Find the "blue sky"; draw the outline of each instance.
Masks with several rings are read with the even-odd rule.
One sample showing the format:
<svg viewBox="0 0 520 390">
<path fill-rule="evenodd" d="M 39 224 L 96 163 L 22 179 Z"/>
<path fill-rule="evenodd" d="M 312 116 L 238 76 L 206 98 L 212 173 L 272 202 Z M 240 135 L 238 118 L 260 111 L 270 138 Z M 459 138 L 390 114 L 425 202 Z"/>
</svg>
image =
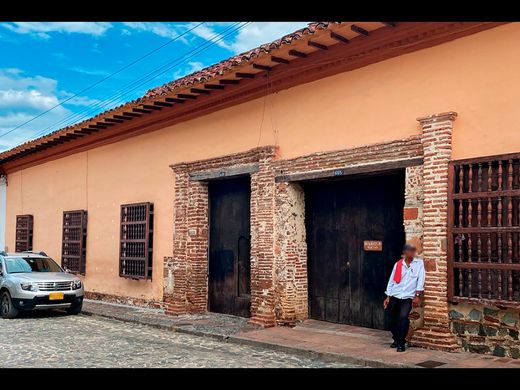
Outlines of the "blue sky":
<svg viewBox="0 0 520 390">
<path fill-rule="evenodd" d="M 305 26 L 306 22 L 253 22 L 248 24 L 227 22 L 181 22 L 134 22 L 128 23 L 86 22 L 1 22 L 0 27 L 0 120 L 0 152 L 30 139 L 89 117 L 140 96 L 151 87 L 157 86 L 274 39 Z M 71 97 L 183 33 L 184 35 L 135 64 L 73 98 Z M 67 99 L 62 105 L 8 134 L 3 134 Z M 225 38 L 210 46 L 210 42 L 219 40 L 225 34 Z"/>
</svg>

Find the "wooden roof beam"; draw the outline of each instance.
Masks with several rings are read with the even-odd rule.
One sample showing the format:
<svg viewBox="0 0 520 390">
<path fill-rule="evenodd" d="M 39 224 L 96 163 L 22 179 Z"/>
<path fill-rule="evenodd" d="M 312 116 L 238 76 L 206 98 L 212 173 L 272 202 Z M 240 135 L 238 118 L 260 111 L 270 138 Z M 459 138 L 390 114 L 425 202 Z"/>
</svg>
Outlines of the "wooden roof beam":
<svg viewBox="0 0 520 390">
<path fill-rule="evenodd" d="M 354 24 L 350 26 L 351 30 L 361 35 L 365 36 L 369 36 L 369 32 L 361 27 Z"/>
<path fill-rule="evenodd" d="M 279 57 L 275 56 L 271 56 L 271 61 L 276 63 L 285 64 L 287 65 L 290 64 L 290 61 L 284 58 Z"/>
<path fill-rule="evenodd" d="M 117 119 L 125 121 L 126 120 L 132 120 L 133 118 L 134 117 L 127 114 L 125 115 L 114 115 L 114 118 Z"/>
<path fill-rule="evenodd" d="M 253 73 L 246 73 L 238 72 L 234 75 L 236 75 L 236 77 L 241 78 L 254 79 L 256 75 Z"/>
<path fill-rule="evenodd" d="M 152 105 L 146 104 L 142 106 L 144 107 L 143 108 L 147 109 L 148 110 L 161 110 L 162 108 L 155 105 Z"/>
<path fill-rule="evenodd" d="M 219 83 L 225 85 L 234 85 L 239 84 L 240 80 L 228 79 L 223 79 L 219 80 Z"/>
<path fill-rule="evenodd" d="M 333 31 L 330 32 L 330 37 L 335 40 L 339 42 L 341 42 L 347 44 L 350 42 L 349 39 Z"/>
<path fill-rule="evenodd" d="M 138 107 L 132 109 L 133 113 L 134 112 L 145 114 L 149 114 L 153 111 L 141 108 L 136 108 Z"/>
<path fill-rule="evenodd" d="M 292 49 L 290 51 L 289 49 L 288 55 L 301 58 L 307 58 L 308 55 L 305 53 Z"/>
<path fill-rule="evenodd" d="M 394 22 L 381 22 L 387 26 L 391 27 L 395 27 L 396 25 L 396 23 Z"/>
<path fill-rule="evenodd" d="M 115 117 L 113 118 L 105 118 L 105 122 L 116 123 L 122 123 L 125 121 L 122 119 L 115 119 Z M 131 119 L 130 117 L 129 119 Z"/>
<path fill-rule="evenodd" d="M 266 71 L 271 71 L 272 69 L 272 67 L 266 65 L 256 64 L 252 64 L 253 68 Z"/>
<path fill-rule="evenodd" d="M 308 43 L 309 46 L 317 48 L 321 50 L 328 50 L 328 46 L 312 41 L 309 40 Z"/>
<path fill-rule="evenodd" d="M 222 90 L 226 87 L 222 85 L 212 84 L 206 84 L 205 83 L 204 88 L 212 90 Z"/>
<path fill-rule="evenodd" d="M 194 100 L 198 98 L 197 97 L 196 95 L 186 94 L 177 94 L 178 97 L 184 99 L 190 99 Z"/>
<path fill-rule="evenodd" d="M 172 107 L 173 105 L 173 104 L 165 102 L 160 101 L 156 101 L 152 103 L 155 105 L 161 107 Z"/>
<path fill-rule="evenodd" d="M 186 100 L 178 98 L 172 98 L 168 97 L 164 99 L 168 102 L 175 103 L 181 103 L 179 104 L 185 103 Z"/>
<path fill-rule="evenodd" d="M 142 115 L 138 113 L 134 112 L 123 112 L 124 117 L 125 116 L 136 117 L 141 117 Z"/>
<path fill-rule="evenodd" d="M 190 89 L 191 93 L 200 94 L 202 94 L 209 95 L 211 92 L 207 90 L 203 89 L 196 88 L 192 88 Z"/>
</svg>

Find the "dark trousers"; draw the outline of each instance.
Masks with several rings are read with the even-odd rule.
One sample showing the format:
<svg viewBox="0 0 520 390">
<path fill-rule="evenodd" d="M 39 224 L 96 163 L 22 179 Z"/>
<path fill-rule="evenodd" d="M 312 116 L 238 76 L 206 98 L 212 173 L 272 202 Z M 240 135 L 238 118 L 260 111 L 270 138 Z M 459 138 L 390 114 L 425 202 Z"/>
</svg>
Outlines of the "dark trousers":
<svg viewBox="0 0 520 390">
<path fill-rule="evenodd" d="M 391 296 L 387 309 L 390 315 L 390 323 L 391 331 L 394 341 L 399 345 L 404 345 L 406 336 L 408 332 L 410 323 L 409 318 L 409 314 L 412 308 L 412 299 L 399 299 Z"/>
</svg>

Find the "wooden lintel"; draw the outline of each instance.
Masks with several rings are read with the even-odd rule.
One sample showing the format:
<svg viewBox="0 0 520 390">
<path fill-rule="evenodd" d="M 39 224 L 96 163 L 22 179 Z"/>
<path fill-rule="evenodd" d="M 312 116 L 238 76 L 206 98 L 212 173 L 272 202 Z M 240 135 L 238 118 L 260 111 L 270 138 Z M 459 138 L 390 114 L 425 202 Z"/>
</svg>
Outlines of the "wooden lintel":
<svg viewBox="0 0 520 390">
<path fill-rule="evenodd" d="M 256 75 L 253 73 L 248 73 L 238 72 L 234 75 L 236 75 L 236 77 L 243 78 L 254 79 Z"/>
<path fill-rule="evenodd" d="M 189 181 L 202 181 L 220 179 L 227 177 L 246 175 L 249 175 L 253 173 L 258 172 L 259 168 L 259 164 L 249 164 L 240 166 L 224 168 L 216 170 L 197 172 L 189 174 Z"/>
<path fill-rule="evenodd" d="M 113 118 L 106 118 L 104 119 L 106 123 L 107 122 L 118 123 L 123 123 L 124 121 L 124 120 L 119 118 L 115 119 L 115 117 Z"/>
<path fill-rule="evenodd" d="M 275 56 L 271 56 L 271 61 L 274 62 L 284 64 L 290 64 L 290 61 L 284 58 L 279 57 Z"/>
<path fill-rule="evenodd" d="M 211 92 L 207 90 L 203 89 L 195 88 L 191 88 L 191 93 L 202 94 L 209 95 Z"/>
<path fill-rule="evenodd" d="M 330 36 L 333 39 L 343 43 L 349 43 L 350 41 L 349 39 L 333 31 L 331 31 Z"/>
<path fill-rule="evenodd" d="M 234 85 L 239 84 L 240 80 L 228 79 L 223 79 L 219 80 L 219 83 L 225 85 L 229 84 L 230 85 Z"/>
<path fill-rule="evenodd" d="M 312 47 L 314 47 L 323 50 L 328 50 L 328 46 L 312 41 L 308 41 L 308 45 Z"/>
<path fill-rule="evenodd" d="M 157 106 L 164 107 L 172 107 L 173 105 L 173 104 L 165 102 L 159 101 L 155 101 L 153 104 Z"/>
<path fill-rule="evenodd" d="M 323 179 L 363 174 L 375 173 L 379 172 L 390 171 L 423 164 L 423 157 L 416 157 L 408 159 L 369 164 L 350 166 L 342 168 L 307 172 L 282 175 L 275 177 L 275 182 L 288 182 L 305 181 Z"/>
<path fill-rule="evenodd" d="M 288 55 L 300 58 L 307 58 L 308 55 L 306 53 L 302 52 L 292 49 L 290 51 L 289 49 Z"/>
<path fill-rule="evenodd" d="M 158 106 L 154 105 L 150 105 L 146 104 L 142 106 L 145 107 L 143 108 L 150 110 L 161 110 L 162 108 Z"/>
<path fill-rule="evenodd" d="M 369 32 L 365 29 L 361 27 L 354 24 L 350 26 L 351 30 L 361 35 L 365 36 L 369 36 Z"/>
<path fill-rule="evenodd" d="M 165 99 L 167 102 L 178 103 L 185 103 L 185 100 L 184 99 L 176 98 L 172 98 L 168 97 Z"/>
<path fill-rule="evenodd" d="M 211 90 L 221 90 L 225 88 L 226 87 L 222 85 L 212 84 L 206 84 L 205 83 L 204 88 Z"/>
<path fill-rule="evenodd" d="M 185 99 L 190 99 L 194 100 L 197 99 L 197 96 L 189 94 L 180 94 L 176 95 L 180 98 Z"/>
<path fill-rule="evenodd" d="M 145 114 L 148 114 L 152 112 L 153 111 L 141 108 L 133 108 L 132 111 Z"/>
<path fill-rule="evenodd" d="M 272 69 L 272 67 L 266 65 L 258 64 L 252 64 L 253 68 L 266 71 L 271 71 Z"/>
</svg>

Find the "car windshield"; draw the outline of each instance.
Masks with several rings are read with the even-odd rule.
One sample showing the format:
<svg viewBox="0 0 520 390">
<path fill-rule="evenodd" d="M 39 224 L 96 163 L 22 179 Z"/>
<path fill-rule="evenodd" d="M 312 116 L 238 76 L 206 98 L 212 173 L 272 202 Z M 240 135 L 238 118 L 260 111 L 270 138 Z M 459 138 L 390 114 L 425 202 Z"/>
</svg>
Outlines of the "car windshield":
<svg viewBox="0 0 520 390">
<path fill-rule="evenodd" d="M 6 271 L 10 274 L 17 273 L 46 272 L 63 272 L 59 265 L 55 263 L 52 259 L 43 257 L 11 257 L 9 258 L 5 258 Z"/>
</svg>

